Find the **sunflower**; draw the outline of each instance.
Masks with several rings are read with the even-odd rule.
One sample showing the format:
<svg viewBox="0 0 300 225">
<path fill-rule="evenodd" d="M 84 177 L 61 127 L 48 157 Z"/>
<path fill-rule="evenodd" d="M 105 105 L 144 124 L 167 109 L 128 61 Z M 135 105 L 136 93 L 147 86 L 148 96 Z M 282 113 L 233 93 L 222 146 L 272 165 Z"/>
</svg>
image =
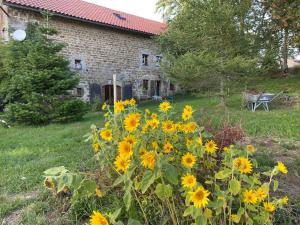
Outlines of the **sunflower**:
<svg viewBox="0 0 300 225">
<path fill-rule="evenodd" d="M 120 143 L 119 141 L 118 147 L 118 151 L 120 156 L 125 159 L 129 159 L 133 154 L 133 151 L 132 146 L 129 142 L 125 141 L 121 141 Z"/>
<path fill-rule="evenodd" d="M 197 137 L 196 139 L 196 143 L 201 146 L 202 146 L 203 142 L 202 137 Z"/>
<path fill-rule="evenodd" d="M 196 182 L 196 177 L 190 174 L 187 174 L 181 178 L 182 182 L 181 183 L 183 187 L 188 188 L 192 188 L 196 185 L 197 181 Z"/>
<path fill-rule="evenodd" d="M 93 146 L 94 153 L 98 153 L 99 152 L 101 147 L 99 143 L 94 143 Z"/>
<path fill-rule="evenodd" d="M 185 110 L 182 112 L 182 119 L 185 121 L 189 120 L 191 117 L 192 113 Z"/>
<path fill-rule="evenodd" d="M 141 154 L 141 161 L 142 161 L 141 163 L 143 167 L 153 170 L 155 165 L 155 154 L 154 152 L 150 152 L 146 151 L 142 156 Z"/>
<path fill-rule="evenodd" d="M 169 120 L 166 121 L 162 123 L 162 128 L 165 133 L 171 133 L 175 131 L 175 127 L 173 121 Z"/>
<path fill-rule="evenodd" d="M 286 167 L 283 163 L 279 161 L 277 165 L 277 167 L 280 172 L 284 174 L 287 174 L 288 172 L 287 168 Z"/>
<path fill-rule="evenodd" d="M 194 133 L 197 127 L 197 124 L 194 122 L 189 122 L 187 125 L 188 132 L 193 133 Z"/>
<path fill-rule="evenodd" d="M 119 155 L 115 160 L 114 165 L 115 163 L 116 169 L 117 171 L 121 171 L 126 172 L 128 169 L 130 165 L 130 160 L 127 158 L 125 158 Z"/>
<path fill-rule="evenodd" d="M 97 211 L 93 211 L 93 213 L 90 217 L 90 225 L 109 225 L 109 224 L 107 220 L 101 213 Z"/>
<path fill-rule="evenodd" d="M 159 146 L 157 142 L 155 141 L 154 140 L 151 144 L 153 149 L 156 150 L 160 147 Z"/>
<path fill-rule="evenodd" d="M 131 144 L 131 145 L 135 145 L 137 143 L 137 139 L 135 138 L 136 137 L 130 134 L 128 135 L 125 137 L 124 137 L 123 141 L 125 141 Z"/>
<path fill-rule="evenodd" d="M 230 151 L 230 147 L 225 146 L 224 148 L 223 146 L 223 150 L 225 153 L 229 153 Z"/>
<path fill-rule="evenodd" d="M 186 146 L 187 148 L 191 147 L 191 146 L 193 142 L 191 139 L 187 138 L 186 141 Z"/>
<path fill-rule="evenodd" d="M 164 151 L 164 153 L 170 153 L 172 151 L 174 147 L 173 146 L 170 142 L 166 142 L 163 147 Z"/>
<path fill-rule="evenodd" d="M 103 197 L 103 194 L 99 187 L 96 187 L 95 191 L 95 195 L 98 197 Z"/>
<path fill-rule="evenodd" d="M 193 113 L 193 109 L 192 106 L 188 105 L 187 104 L 184 108 L 184 111 L 188 112 L 192 114 Z"/>
<path fill-rule="evenodd" d="M 254 146 L 252 145 L 247 145 L 246 148 L 247 151 L 251 153 L 254 153 L 256 150 Z"/>
<path fill-rule="evenodd" d="M 171 110 L 171 106 L 170 102 L 166 101 L 163 102 L 159 105 L 160 111 L 165 113 L 165 112 L 169 111 L 170 108 Z"/>
<path fill-rule="evenodd" d="M 107 109 L 107 104 L 105 102 L 102 106 L 102 109 L 103 111 Z"/>
<path fill-rule="evenodd" d="M 182 156 L 181 163 L 184 167 L 188 168 L 192 168 L 196 161 L 196 157 L 191 153 L 186 153 L 186 154 Z"/>
<path fill-rule="evenodd" d="M 151 116 L 152 119 L 157 119 L 158 117 L 159 116 L 155 113 L 152 113 Z"/>
<path fill-rule="evenodd" d="M 143 155 L 147 152 L 147 149 L 143 147 L 141 147 L 139 151 L 141 157 Z"/>
<path fill-rule="evenodd" d="M 153 120 L 149 120 L 146 122 L 148 126 L 152 127 L 152 129 L 154 129 L 158 128 L 159 122 L 160 124 L 159 120 L 155 119 L 151 119 Z"/>
<path fill-rule="evenodd" d="M 239 157 L 234 160 L 234 164 L 236 168 L 240 171 L 240 173 L 244 174 L 251 173 L 252 171 L 252 165 L 251 161 L 247 158 L 243 157 Z"/>
<path fill-rule="evenodd" d="M 47 177 L 44 181 L 44 185 L 46 188 L 53 189 L 55 186 L 55 184 L 52 178 L 51 177 Z"/>
<path fill-rule="evenodd" d="M 289 201 L 288 196 L 284 196 L 284 197 L 280 199 L 281 204 L 285 205 L 288 204 L 288 199 Z"/>
<path fill-rule="evenodd" d="M 208 153 L 213 154 L 217 151 L 218 148 L 216 143 L 212 140 L 208 141 L 207 141 L 205 145 L 205 149 Z"/>
<path fill-rule="evenodd" d="M 123 111 L 124 111 L 125 108 L 124 105 L 123 101 L 116 101 L 114 105 L 115 113 L 117 113 L 117 114 Z"/>
<path fill-rule="evenodd" d="M 257 198 L 257 199 L 259 202 L 264 200 L 267 196 L 267 194 L 262 188 L 258 188 L 255 192 L 255 194 Z"/>
<path fill-rule="evenodd" d="M 107 141 L 111 141 L 112 139 L 112 131 L 109 129 L 103 129 L 102 131 L 101 129 L 100 135 L 102 138 L 103 139 Z"/>
<path fill-rule="evenodd" d="M 124 126 L 126 130 L 130 132 L 134 132 L 140 124 L 139 121 L 140 123 L 140 114 L 138 113 L 130 113 L 132 114 L 128 114 L 124 120 Z"/>
<path fill-rule="evenodd" d="M 275 206 L 272 202 L 264 202 L 263 204 L 264 208 L 266 211 L 271 213 L 275 211 L 276 207 Z"/>
<path fill-rule="evenodd" d="M 132 106 L 136 105 L 136 100 L 133 98 L 132 97 L 129 101 L 129 105 Z"/>
<path fill-rule="evenodd" d="M 230 219 L 235 223 L 239 223 L 239 218 L 237 214 L 231 214 Z"/>
<path fill-rule="evenodd" d="M 252 190 L 246 190 L 243 194 L 243 201 L 248 204 L 256 204 L 257 202 L 257 198 L 255 192 Z"/>
<path fill-rule="evenodd" d="M 209 201 L 208 197 L 210 194 L 210 192 L 206 190 L 201 186 L 202 187 L 197 188 L 196 191 L 192 192 L 189 192 L 190 197 L 190 201 L 193 202 L 194 206 L 197 208 L 201 208 L 205 207 L 208 203 Z"/>
</svg>

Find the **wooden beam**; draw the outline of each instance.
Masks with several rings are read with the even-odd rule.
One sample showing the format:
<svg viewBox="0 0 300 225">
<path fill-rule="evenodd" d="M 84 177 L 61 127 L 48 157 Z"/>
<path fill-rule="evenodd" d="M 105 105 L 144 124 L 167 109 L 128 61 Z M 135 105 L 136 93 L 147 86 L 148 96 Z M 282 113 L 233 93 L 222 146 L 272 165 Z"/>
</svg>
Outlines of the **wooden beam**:
<svg viewBox="0 0 300 225">
<path fill-rule="evenodd" d="M 9 14 L 4 10 L 3 6 L 0 6 L 0 8 L 9 18 Z"/>
</svg>

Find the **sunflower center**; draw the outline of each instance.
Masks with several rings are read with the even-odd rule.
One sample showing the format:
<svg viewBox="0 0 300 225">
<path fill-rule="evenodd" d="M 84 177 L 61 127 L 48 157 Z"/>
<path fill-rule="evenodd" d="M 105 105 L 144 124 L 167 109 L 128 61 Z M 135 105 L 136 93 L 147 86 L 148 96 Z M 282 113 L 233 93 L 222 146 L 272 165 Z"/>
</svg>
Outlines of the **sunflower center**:
<svg viewBox="0 0 300 225">
<path fill-rule="evenodd" d="M 204 198 L 204 194 L 203 191 L 198 191 L 198 193 L 197 191 L 195 195 L 196 199 L 201 200 Z"/>
<path fill-rule="evenodd" d="M 193 161 L 190 157 L 188 158 L 186 158 L 186 163 L 191 164 Z"/>
</svg>

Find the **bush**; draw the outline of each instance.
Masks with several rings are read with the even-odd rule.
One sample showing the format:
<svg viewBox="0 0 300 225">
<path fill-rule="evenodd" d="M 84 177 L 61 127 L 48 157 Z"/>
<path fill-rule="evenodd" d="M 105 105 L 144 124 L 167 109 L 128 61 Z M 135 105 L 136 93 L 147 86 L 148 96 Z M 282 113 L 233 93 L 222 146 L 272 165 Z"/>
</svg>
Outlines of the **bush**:
<svg viewBox="0 0 300 225">
<path fill-rule="evenodd" d="M 227 146 L 229 146 L 243 140 L 245 136 L 244 132 L 240 125 L 232 125 L 226 122 L 223 125 L 223 127 L 215 132 L 214 133 L 215 140 L 220 148 L 222 149 Z"/>
<path fill-rule="evenodd" d="M 180 119 L 168 101 L 160 104 L 160 113 L 152 113 L 146 109 L 144 113 L 136 108 L 135 100 L 115 103 L 114 114 L 106 104 L 105 125 L 102 129 L 92 125 L 90 135 L 87 139 L 91 141 L 95 159 L 99 162 L 99 169 L 82 175 L 70 172 L 63 167 L 53 168 L 45 171 L 45 186 L 51 189 L 56 193 L 70 193 L 72 205 L 75 205 L 83 199 L 123 196 L 122 203 L 118 202 L 118 207 L 105 207 L 101 204 L 92 204 L 94 211 L 89 222 L 96 225 L 98 220 L 105 224 L 125 224 L 133 225 L 168 224 L 178 225 L 184 224 L 231 224 L 235 223 L 244 224 L 272 224 L 275 210 L 281 208 L 288 203 L 288 197 L 279 198 L 271 195 L 278 189 L 278 181 L 276 175 L 288 172 L 284 164 L 280 162 L 268 171 L 261 173 L 256 169 L 256 162 L 252 159 L 255 149 L 251 144 L 244 149 L 240 149 L 232 145 L 219 149 L 216 143 L 212 140 L 202 140 L 202 134 L 203 128 L 198 126 L 193 120 L 193 110 L 191 106 L 185 106 Z"/>
<path fill-rule="evenodd" d="M 10 121 L 19 123 L 24 124 L 38 125 L 39 124 L 47 124 L 51 122 L 69 122 L 73 121 L 80 120 L 86 112 L 87 108 L 85 103 L 78 99 L 52 99 L 45 96 L 34 96 L 36 97 L 31 97 L 28 103 L 17 103 L 9 104 L 8 109 L 6 116 Z"/>
<path fill-rule="evenodd" d="M 99 97 L 95 97 L 92 102 L 91 105 L 91 111 L 94 112 L 98 112 L 102 110 L 102 105 L 104 104 Z"/>
<path fill-rule="evenodd" d="M 52 104 L 50 104 L 50 99 L 44 96 L 32 96 L 28 102 L 26 103 L 15 103 L 9 104 L 7 108 L 7 112 L 6 116 L 11 122 L 15 122 L 25 124 L 34 124 L 32 125 L 41 124 L 45 124 L 49 123 L 52 119 L 53 115 L 52 114 L 53 111 Z"/>
<path fill-rule="evenodd" d="M 59 101 L 58 100 L 55 106 L 54 119 L 54 121 L 59 122 L 71 122 L 81 120 L 85 113 L 87 112 L 88 108 L 86 104 L 81 100 L 77 99 L 69 99 L 61 102 Z"/>
</svg>

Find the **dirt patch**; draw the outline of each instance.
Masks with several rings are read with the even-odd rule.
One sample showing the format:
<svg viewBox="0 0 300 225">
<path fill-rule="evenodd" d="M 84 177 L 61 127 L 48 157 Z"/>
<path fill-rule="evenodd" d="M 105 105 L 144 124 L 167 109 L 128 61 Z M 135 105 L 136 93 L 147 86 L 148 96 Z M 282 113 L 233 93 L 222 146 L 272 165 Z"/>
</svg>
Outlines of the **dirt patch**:
<svg viewBox="0 0 300 225">
<path fill-rule="evenodd" d="M 1 224 L 2 225 L 20 225 L 22 221 L 22 217 L 23 215 L 24 209 L 20 209 L 15 211 L 5 218 L 4 219 Z"/>
<path fill-rule="evenodd" d="M 276 162 L 281 161 L 286 165 L 289 171 L 287 175 L 281 175 L 278 179 L 280 184 L 278 191 L 284 194 L 288 194 L 290 197 L 295 196 L 300 197 L 300 178 L 294 174 L 294 169 L 295 165 L 294 164 L 295 158 L 299 157 L 300 149 L 300 141 L 296 141 L 292 142 L 289 140 L 279 140 L 271 138 L 264 138 L 262 139 L 257 139 L 253 140 L 259 151 L 260 147 L 270 150 L 272 159 Z"/>
<path fill-rule="evenodd" d="M 26 208 L 25 206 L 24 208 L 18 209 L 12 212 L 11 214 L 4 218 L 1 224 L 2 225 L 17 225 L 21 224 L 24 211 Z M 19 201 L 25 201 L 37 199 L 39 195 L 39 192 L 35 191 L 27 193 L 12 195 L 6 195 L 5 197 L 6 201 L 12 202 Z"/>
<path fill-rule="evenodd" d="M 34 191 L 32 192 L 31 192 L 23 194 L 12 195 L 7 197 L 9 201 L 17 201 L 15 200 L 25 201 L 35 199 L 39 196 L 39 192 L 38 191 Z"/>
</svg>

